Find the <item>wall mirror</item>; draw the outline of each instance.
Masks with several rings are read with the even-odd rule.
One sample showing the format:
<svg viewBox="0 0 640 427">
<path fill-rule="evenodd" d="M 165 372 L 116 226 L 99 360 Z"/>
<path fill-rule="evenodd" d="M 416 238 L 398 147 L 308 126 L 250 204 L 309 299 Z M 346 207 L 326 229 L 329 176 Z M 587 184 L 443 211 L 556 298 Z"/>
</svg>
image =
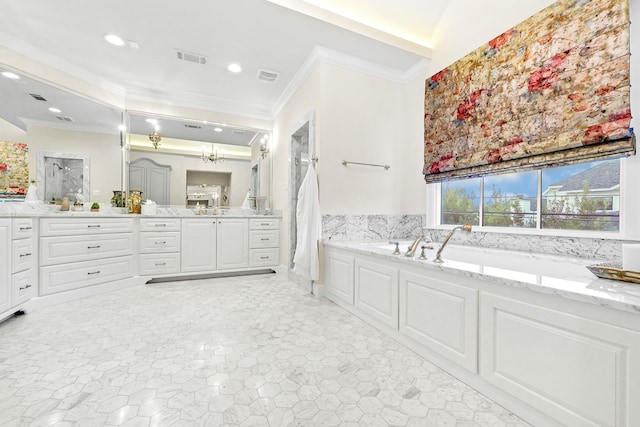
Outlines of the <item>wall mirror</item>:
<svg viewBox="0 0 640 427">
<path fill-rule="evenodd" d="M 122 111 L 112 106 L 59 87 L 42 77 L 22 75 L 0 62 L 0 72 L 11 71 L 15 78 L 0 77 L 0 140 L 26 144 L 28 152 L 28 168 L 29 181 L 35 181 L 38 199 L 49 204 L 53 198 L 56 202 L 67 196 L 73 202 L 80 191 L 85 203 L 95 201 L 108 204 L 113 190 L 120 189 L 122 185 L 122 166 L 123 162 L 122 137 L 119 128 L 123 118 Z"/>
<path fill-rule="evenodd" d="M 268 151 L 271 130 L 245 127 L 224 123 L 215 123 L 187 118 L 160 115 L 136 111 L 127 111 L 128 126 L 127 145 L 129 149 L 127 177 L 128 188 L 143 191 L 143 199 L 149 199 L 159 204 L 191 208 L 199 205 L 206 207 L 255 207 L 255 197 L 270 197 L 271 160 Z M 145 170 L 140 169 L 142 164 L 147 165 Z"/>
</svg>

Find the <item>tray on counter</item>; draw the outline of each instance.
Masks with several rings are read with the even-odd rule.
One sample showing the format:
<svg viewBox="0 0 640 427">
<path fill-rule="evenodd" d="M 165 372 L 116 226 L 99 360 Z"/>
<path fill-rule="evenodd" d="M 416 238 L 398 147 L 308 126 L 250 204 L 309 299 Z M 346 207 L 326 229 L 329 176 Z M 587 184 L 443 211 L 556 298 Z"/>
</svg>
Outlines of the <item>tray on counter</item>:
<svg viewBox="0 0 640 427">
<path fill-rule="evenodd" d="M 619 262 L 607 262 L 588 266 L 586 267 L 595 275 L 600 278 L 616 280 L 640 284 L 640 272 L 636 271 L 624 270 Z"/>
</svg>

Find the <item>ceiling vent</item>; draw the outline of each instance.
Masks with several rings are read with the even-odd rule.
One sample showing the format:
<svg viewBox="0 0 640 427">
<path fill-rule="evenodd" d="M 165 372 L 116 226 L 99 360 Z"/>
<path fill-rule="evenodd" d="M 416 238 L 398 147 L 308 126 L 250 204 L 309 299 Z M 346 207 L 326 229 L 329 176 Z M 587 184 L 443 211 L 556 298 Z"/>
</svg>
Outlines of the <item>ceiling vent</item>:
<svg viewBox="0 0 640 427">
<path fill-rule="evenodd" d="M 266 82 L 271 83 L 275 82 L 279 76 L 279 73 L 275 72 L 276 71 L 264 70 L 264 69 L 258 71 L 257 78 L 258 80 Z"/>
<path fill-rule="evenodd" d="M 66 122 L 74 122 L 73 118 L 72 118 L 68 116 L 59 115 L 55 115 L 55 118 L 61 121 Z"/>
<path fill-rule="evenodd" d="M 184 127 L 190 129 L 201 129 L 201 126 L 197 125 L 189 124 L 184 124 Z"/>
<path fill-rule="evenodd" d="M 28 94 L 31 96 L 36 100 L 40 101 L 47 102 L 47 99 L 42 96 L 43 95 L 35 94 Z"/>
<path fill-rule="evenodd" d="M 207 61 L 207 57 L 197 54 L 186 52 L 187 51 L 176 50 L 177 55 L 177 59 L 189 62 L 198 63 L 196 64 L 206 65 Z"/>
</svg>

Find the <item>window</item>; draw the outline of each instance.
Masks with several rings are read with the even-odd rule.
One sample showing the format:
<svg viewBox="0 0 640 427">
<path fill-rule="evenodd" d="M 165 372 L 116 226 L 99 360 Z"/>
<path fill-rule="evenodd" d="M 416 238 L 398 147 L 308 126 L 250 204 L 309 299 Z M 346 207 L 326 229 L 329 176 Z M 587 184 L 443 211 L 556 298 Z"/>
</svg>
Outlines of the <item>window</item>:
<svg viewBox="0 0 640 427">
<path fill-rule="evenodd" d="M 547 169 L 441 183 L 441 195 L 440 224 L 459 224 L 468 223 L 490 227 L 501 227 L 543 229 L 586 230 L 613 232 L 619 231 L 620 205 L 620 159 L 584 163 Z"/>
</svg>

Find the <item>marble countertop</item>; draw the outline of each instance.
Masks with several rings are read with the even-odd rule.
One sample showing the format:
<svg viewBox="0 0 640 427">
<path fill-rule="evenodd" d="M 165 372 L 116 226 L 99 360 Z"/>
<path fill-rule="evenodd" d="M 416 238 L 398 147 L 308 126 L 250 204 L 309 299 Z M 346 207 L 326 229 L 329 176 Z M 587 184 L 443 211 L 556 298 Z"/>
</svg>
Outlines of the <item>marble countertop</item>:
<svg viewBox="0 0 640 427">
<path fill-rule="evenodd" d="M 213 215 L 211 209 L 206 210 L 200 214 L 196 214 L 196 210 L 182 207 L 157 207 L 155 215 L 141 214 L 129 214 L 126 208 L 103 207 L 97 212 L 91 212 L 87 205 L 82 211 L 76 211 L 72 209 L 68 211 L 61 211 L 60 206 L 54 205 L 19 203 L 0 203 L 0 217 L 140 217 L 144 218 L 161 217 L 187 217 L 191 218 L 208 217 L 248 217 L 271 218 L 279 218 L 283 215 L 280 210 L 269 211 L 269 213 L 259 213 L 253 209 L 231 208 L 219 208 L 217 214 Z"/>
<path fill-rule="evenodd" d="M 523 288 L 542 293 L 557 295 L 562 297 L 640 314 L 640 284 L 598 278 L 585 267 L 606 261 L 532 253 L 449 244 L 442 253 L 443 264 L 437 264 L 433 262 L 439 243 L 425 244 L 430 248 L 425 250 L 427 260 L 419 260 L 420 246 L 413 257 L 404 256 L 409 242 L 400 242 L 401 255 L 393 255 L 394 245 L 384 242 L 324 241 L 326 247 L 346 249 L 384 259 L 428 269 L 457 274 L 517 288 Z"/>
</svg>

